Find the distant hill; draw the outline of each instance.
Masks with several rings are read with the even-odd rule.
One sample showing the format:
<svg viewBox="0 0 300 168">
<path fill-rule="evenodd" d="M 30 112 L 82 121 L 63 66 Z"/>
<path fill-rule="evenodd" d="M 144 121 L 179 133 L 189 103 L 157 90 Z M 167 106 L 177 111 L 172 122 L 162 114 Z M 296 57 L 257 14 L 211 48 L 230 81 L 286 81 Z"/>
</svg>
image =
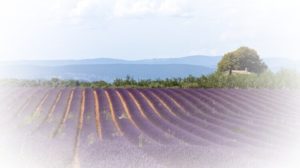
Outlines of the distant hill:
<svg viewBox="0 0 300 168">
<path fill-rule="evenodd" d="M 160 79 L 175 77 L 185 77 L 189 75 L 197 76 L 210 74 L 216 70 L 218 62 L 221 60 L 222 56 L 203 56 L 199 55 L 197 56 L 191 56 L 176 58 L 160 58 L 156 59 L 130 60 L 103 58 L 79 60 L 46 60 L 26 61 L 4 62 L 0 62 L 0 78 L 9 78 L 48 79 L 54 77 L 58 77 L 64 79 L 75 79 L 92 81 L 99 80 L 111 81 L 117 78 L 124 78 L 129 75 L 137 79 L 153 79 L 162 78 Z M 283 68 L 299 70 L 300 61 L 290 60 L 282 58 L 266 58 L 264 60 L 270 69 L 275 72 Z"/>
<path fill-rule="evenodd" d="M 163 58 L 153 59 L 131 60 L 124 60 L 120 59 L 104 58 L 89 59 L 77 60 L 44 60 L 24 61 L 6 62 L 3 64 L 14 65 L 25 65 L 46 66 L 57 66 L 72 65 L 103 64 L 179 64 L 194 65 L 198 65 L 207 67 L 215 69 L 215 68 L 217 64 L 221 58 L 221 56 L 203 56 L 199 55 L 197 56 L 191 56 L 176 58 Z"/>
<path fill-rule="evenodd" d="M 141 60 L 135 61 L 136 63 L 149 64 L 179 64 L 196 65 L 204 66 L 215 69 L 218 63 L 221 59 L 223 57 L 219 56 L 186 56 L 188 57 L 173 58 L 169 58 L 151 59 Z"/>
<path fill-rule="evenodd" d="M 110 82 L 117 78 L 124 78 L 128 75 L 137 79 L 162 79 L 176 77 L 186 77 L 189 75 L 197 76 L 204 75 L 212 73 L 214 69 L 201 66 L 197 65 L 188 65 L 172 64 L 174 65 L 167 64 L 163 65 L 145 64 L 92 64 L 80 65 L 75 65 L 53 66 L 44 66 L 28 65 L 0 66 L 0 77 L 3 78 L 33 79 L 50 79 L 56 77 L 63 79 L 70 79 L 83 80 L 90 81 L 103 80 Z"/>
</svg>

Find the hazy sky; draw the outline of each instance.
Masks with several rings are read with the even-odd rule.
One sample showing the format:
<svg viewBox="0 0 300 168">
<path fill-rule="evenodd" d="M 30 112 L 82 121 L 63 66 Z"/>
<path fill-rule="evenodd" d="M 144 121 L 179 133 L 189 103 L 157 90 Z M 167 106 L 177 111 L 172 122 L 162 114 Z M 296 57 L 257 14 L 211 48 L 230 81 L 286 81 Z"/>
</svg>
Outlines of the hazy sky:
<svg viewBox="0 0 300 168">
<path fill-rule="evenodd" d="M 300 58 L 299 50 L 300 46 L 300 2 L 296 0 L 97 0 L 0 0 L 0 60 L 35 59 L 76 59 L 102 57 L 129 59 L 136 59 L 166 57 L 176 57 L 201 54 L 206 55 L 221 55 L 225 52 L 233 50 L 241 46 L 248 46 L 257 50 L 262 57 L 279 57 Z"/>
</svg>

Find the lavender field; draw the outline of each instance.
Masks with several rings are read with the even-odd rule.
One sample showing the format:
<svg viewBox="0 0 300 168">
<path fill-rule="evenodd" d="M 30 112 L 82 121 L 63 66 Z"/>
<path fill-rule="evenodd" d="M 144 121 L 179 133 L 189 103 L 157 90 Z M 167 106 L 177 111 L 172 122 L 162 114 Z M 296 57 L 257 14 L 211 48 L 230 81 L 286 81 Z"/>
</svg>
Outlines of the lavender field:
<svg viewBox="0 0 300 168">
<path fill-rule="evenodd" d="M 238 89 L 103 89 L 81 88 L 13 88 L 1 88 L 0 95 L 1 128 L 0 149 L 1 163 L 13 167 L 78 167 L 82 168 L 97 167 L 234 167 L 290 167 L 297 165 L 293 161 L 297 161 L 296 157 L 298 153 L 300 138 L 299 91 L 293 90 L 250 89 L 246 90 Z"/>
</svg>

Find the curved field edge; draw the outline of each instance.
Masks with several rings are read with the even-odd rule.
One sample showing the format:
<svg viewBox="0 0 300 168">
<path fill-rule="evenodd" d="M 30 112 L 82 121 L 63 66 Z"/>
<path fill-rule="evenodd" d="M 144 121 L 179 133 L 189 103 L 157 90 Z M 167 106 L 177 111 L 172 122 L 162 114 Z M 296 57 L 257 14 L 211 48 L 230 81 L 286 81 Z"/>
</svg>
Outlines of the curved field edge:
<svg viewBox="0 0 300 168">
<path fill-rule="evenodd" d="M 8 128 L 0 131 L 9 135 L 6 139 L 13 138 L 14 148 L 22 151 L 37 153 L 42 152 L 47 156 L 44 160 L 61 156 L 52 163 L 63 167 L 67 166 L 78 167 L 92 167 L 99 163 L 104 162 L 105 154 L 110 155 L 119 148 L 130 149 L 142 155 L 146 155 L 150 157 L 155 165 L 168 164 L 158 156 L 167 154 L 160 149 L 169 148 L 173 149 L 181 146 L 187 150 L 193 148 L 200 150 L 204 149 L 211 150 L 228 150 L 253 149 L 257 150 L 278 148 L 285 149 L 291 146 L 295 147 L 299 139 L 300 117 L 298 108 L 299 90 L 244 89 L 115 89 L 69 88 L 17 88 L 1 89 L 1 128 Z M 171 158 L 178 157 L 174 154 Z"/>
</svg>

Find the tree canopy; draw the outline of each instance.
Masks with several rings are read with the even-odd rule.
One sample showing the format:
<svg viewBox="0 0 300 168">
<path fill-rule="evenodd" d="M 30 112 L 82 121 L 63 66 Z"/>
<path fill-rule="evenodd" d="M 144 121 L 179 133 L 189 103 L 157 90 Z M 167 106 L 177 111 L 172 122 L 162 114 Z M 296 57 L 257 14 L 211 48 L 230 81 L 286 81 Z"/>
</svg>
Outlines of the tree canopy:
<svg viewBox="0 0 300 168">
<path fill-rule="evenodd" d="M 262 60 L 254 49 L 251 49 L 247 47 L 240 47 L 240 48 L 232 52 L 226 53 L 218 64 L 218 71 L 220 72 L 224 72 L 229 71 L 230 75 L 232 72 L 232 70 L 243 70 L 247 69 L 250 72 L 256 73 L 260 73 L 264 72 L 267 68 L 267 66 Z"/>
</svg>

